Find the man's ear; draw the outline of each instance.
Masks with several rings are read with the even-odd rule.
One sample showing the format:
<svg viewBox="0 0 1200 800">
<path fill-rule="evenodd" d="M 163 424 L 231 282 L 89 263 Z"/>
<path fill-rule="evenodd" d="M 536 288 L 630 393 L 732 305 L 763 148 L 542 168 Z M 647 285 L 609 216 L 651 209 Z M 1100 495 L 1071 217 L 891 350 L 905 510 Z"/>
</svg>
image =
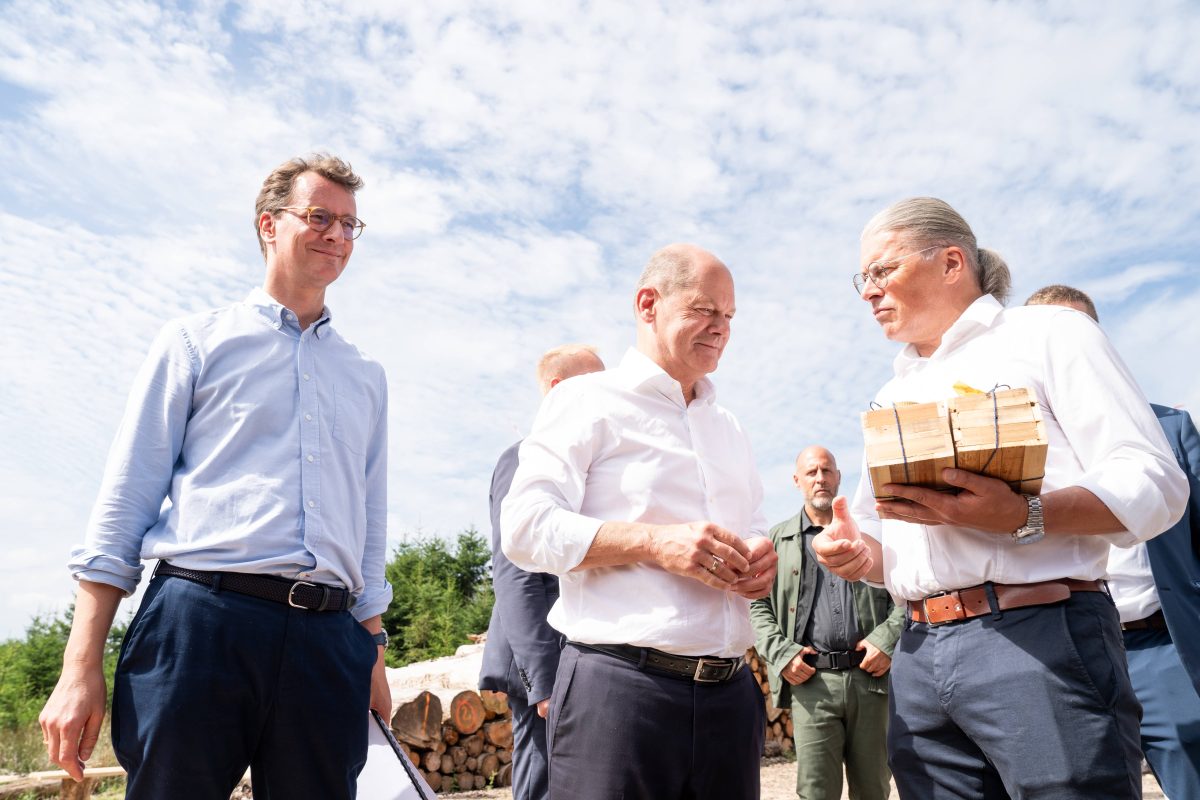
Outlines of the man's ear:
<svg viewBox="0 0 1200 800">
<path fill-rule="evenodd" d="M 276 230 L 276 220 L 270 212 L 263 211 L 258 221 L 259 234 L 264 243 L 273 243 L 275 238 Z"/>
<path fill-rule="evenodd" d="M 650 286 L 639 289 L 635 297 L 635 312 L 639 320 L 648 323 L 653 322 L 655 318 L 656 306 L 659 299 L 659 292 L 653 287 L 648 287 Z"/>
<path fill-rule="evenodd" d="M 965 255 L 959 246 L 947 246 L 943 252 L 944 261 L 943 268 L 947 283 L 953 284 L 963 279 L 969 271 Z"/>
</svg>

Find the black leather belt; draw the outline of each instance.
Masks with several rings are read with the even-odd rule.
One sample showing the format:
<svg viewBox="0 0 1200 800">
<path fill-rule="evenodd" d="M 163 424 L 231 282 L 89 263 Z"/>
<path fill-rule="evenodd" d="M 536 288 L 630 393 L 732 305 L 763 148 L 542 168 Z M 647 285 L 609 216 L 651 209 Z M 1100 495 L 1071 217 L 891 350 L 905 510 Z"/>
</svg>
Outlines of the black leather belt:
<svg viewBox="0 0 1200 800">
<path fill-rule="evenodd" d="M 744 657 L 729 658 L 680 656 L 653 649 L 620 644 L 592 644 L 569 642 L 577 647 L 592 650 L 633 663 L 646 672 L 679 679 L 691 680 L 698 683 L 720 683 L 733 679 L 745 663 Z"/>
<path fill-rule="evenodd" d="M 823 669 L 846 670 L 859 666 L 865 657 L 865 650 L 855 650 L 853 651 L 839 651 L 824 653 L 806 653 L 801 657 L 804 662 L 817 669 Z"/>
<path fill-rule="evenodd" d="M 1137 620 L 1121 623 L 1121 628 L 1123 631 L 1146 630 L 1163 630 L 1167 629 L 1167 624 L 1161 608 L 1147 617 Z"/>
<path fill-rule="evenodd" d="M 312 582 L 250 573 L 199 571 L 177 567 L 161 560 L 155 571 L 155 576 L 177 577 L 220 590 L 226 590 L 311 611 L 345 611 L 354 605 L 355 599 L 346 589 Z"/>
</svg>

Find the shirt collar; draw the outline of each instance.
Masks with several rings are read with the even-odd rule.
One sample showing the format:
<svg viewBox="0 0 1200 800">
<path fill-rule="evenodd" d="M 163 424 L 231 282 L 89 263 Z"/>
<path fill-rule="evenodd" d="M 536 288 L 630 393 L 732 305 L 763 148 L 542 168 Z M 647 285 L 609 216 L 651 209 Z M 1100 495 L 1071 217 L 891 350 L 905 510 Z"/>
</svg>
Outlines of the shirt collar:
<svg viewBox="0 0 1200 800">
<path fill-rule="evenodd" d="M 796 515 L 787 521 L 786 527 L 782 533 L 780 538 L 791 538 L 806 533 L 811 527 L 819 527 L 808 517 L 806 508 L 802 507 L 801 511 Z"/>
<path fill-rule="evenodd" d="M 270 324 L 277 329 L 287 326 L 298 331 L 298 323 L 295 314 L 277 301 L 261 287 L 255 287 L 243 302 L 252 308 Z M 328 307 L 324 305 L 321 316 L 314 324 L 314 335 L 322 339 L 332 329 L 327 323 L 331 323 L 332 315 Z"/>
<path fill-rule="evenodd" d="M 901 375 L 929 360 L 942 357 L 967 341 L 993 326 L 1004 309 L 1003 305 L 990 294 L 984 294 L 971 303 L 947 330 L 943 335 L 937 349 L 929 357 L 923 357 L 918 354 L 915 345 L 909 344 L 898 354 L 894 361 L 894 370 L 896 375 Z"/>
<path fill-rule="evenodd" d="M 685 405 L 681 385 L 648 356 L 631 346 L 626 352 L 617 369 L 622 383 L 632 391 L 645 387 L 657 392 L 681 405 Z M 707 377 L 702 377 L 695 385 L 695 402 L 711 405 L 715 402 L 715 387 Z"/>
</svg>

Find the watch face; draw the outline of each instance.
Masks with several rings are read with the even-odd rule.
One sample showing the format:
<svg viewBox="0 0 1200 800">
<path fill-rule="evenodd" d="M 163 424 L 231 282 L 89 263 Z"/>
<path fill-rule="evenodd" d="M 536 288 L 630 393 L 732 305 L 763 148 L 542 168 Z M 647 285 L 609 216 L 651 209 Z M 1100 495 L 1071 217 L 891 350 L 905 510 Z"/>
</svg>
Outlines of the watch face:
<svg viewBox="0 0 1200 800">
<path fill-rule="evenodd" d="M 1013 534 L 1018 544 L 1030 544 L 1041 540 L 1045 535 L 1044 529 L 1022 529 Z"/>
</svg>

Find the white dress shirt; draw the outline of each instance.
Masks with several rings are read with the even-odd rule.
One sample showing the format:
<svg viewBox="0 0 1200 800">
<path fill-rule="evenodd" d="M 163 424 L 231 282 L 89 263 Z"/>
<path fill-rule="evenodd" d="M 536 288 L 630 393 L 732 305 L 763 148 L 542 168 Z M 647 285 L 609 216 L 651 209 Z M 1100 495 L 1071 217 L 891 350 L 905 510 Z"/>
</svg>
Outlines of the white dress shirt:
<svg viewBox="0 0 1200 800">
<path fill-rule="evenodd" d="M 875 400 L 885 406 L 902 401 L 928 402 L 952 398 L 956 381 L 987 392 L 997 385 L 1030 389 L 1041 407 L 1049 444 L 1042 493 L 1070 486 L 1081 486 L 1096 495 L 1125 527 L 1125 532 L 1107 535 L 1064 535 L 1051 532 L 1040 542 L 1020 545 L 1008 535 L 949 525 L 933 526 L 878 519 L 866 466 L 851 508 L 862 531 L 882 543 L 885 585 L 895 597 L 909 600 L 985 582 L 1028 583 L 1060 578 L 1097 579 L 1105 576 L 1110 544 L 1128 548 L 1169 528 L 1183 514 L 1189 488 L 1151 408 L 1123 362 L 1094 321 L 1076 310 L 1049 305 L 1005 309 L 988 294 L 969 306 L 944 335 L 936 352 L 923 359 L 910 344 L 895 358 L 895 377 L 881 389 Z"/>
<path fill-rule="evenodd" d="M 680 385 L 643 353 L 630 349 L 616 369 L 574 377 L 557 385 L 544 400 L 531 433 L 521 444 L 517 471 L 501 510 L 502 549 L 522 569 L 559 574 L 561 596 L 548 615 L 549 623 L 571 640 L 595 644 L 630 644 L 685 655 L 739 656 L 755 642 L 746 599 L 645 563 L 571 571 L 586 555 L 599 528 L 607 521 L 665 524 L 709 520 L 744 538 L 766 535 L 767 523 L 761 511 L 762 489 L 748 439 L 733 415 L 716 404 L 713 386 L 706 378 L 696 383 L 694 402 L 686 404 Z"/>
<path fill-rule="evenodd" d="M 1109 554 L 1107 583 L 1110 593 L 1116 605 L 1122 623 L 1145 619 L 1161 608 L 1146 544 L 1139 544 L 1129 548 L 1112 547 Z"/>
</svg>

